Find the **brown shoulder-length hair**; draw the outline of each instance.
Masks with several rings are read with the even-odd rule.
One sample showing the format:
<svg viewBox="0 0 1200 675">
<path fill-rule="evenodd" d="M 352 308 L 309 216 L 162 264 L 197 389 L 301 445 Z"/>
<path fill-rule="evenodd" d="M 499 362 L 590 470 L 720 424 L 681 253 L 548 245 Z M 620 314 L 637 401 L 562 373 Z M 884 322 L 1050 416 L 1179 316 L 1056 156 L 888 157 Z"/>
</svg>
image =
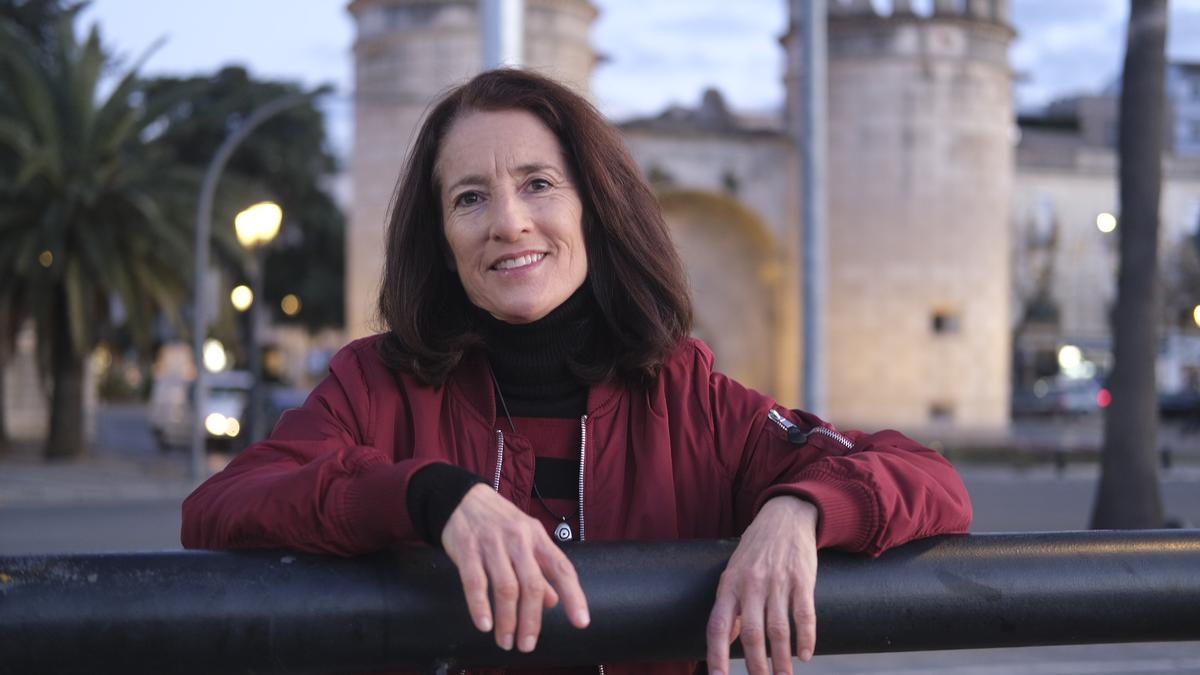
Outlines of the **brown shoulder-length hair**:
<svg viewBox="0 0 1200 675">
<path fill-rule="evenodd" d="M 394 196 L 387 235 L 385 268 L 378 301 L 379 318 L 390 333 L 381 350 L 385 363 L 434 387 L 443 383 L 468 350 L 482 341 L 473 327 L 472 308 L 458 276 L 446 262 L 451 259 L 444 233 L 439 180 L 435 168 L 443 139 L 457 118 L 474 111 L 524 110 L 536 116 L 554 133 L 562 148 L 583 204 L 583 227 L 588 259 L 587 283 L 594 297 L 598 316 L 592 321 L 596 334 L 584 362 L 573 364 L 574 373 L 590 385 L 617 377 L 632 385 L 653 382 L 667 356 L 691 332 L 692 308 L 685 274 L 656 199 L 618 133 L 590 103 L 563 85 L 537 74 L 512 68 L 484 72 L 446 94 L 429 112 L 410 152 Z"/>
</svg>

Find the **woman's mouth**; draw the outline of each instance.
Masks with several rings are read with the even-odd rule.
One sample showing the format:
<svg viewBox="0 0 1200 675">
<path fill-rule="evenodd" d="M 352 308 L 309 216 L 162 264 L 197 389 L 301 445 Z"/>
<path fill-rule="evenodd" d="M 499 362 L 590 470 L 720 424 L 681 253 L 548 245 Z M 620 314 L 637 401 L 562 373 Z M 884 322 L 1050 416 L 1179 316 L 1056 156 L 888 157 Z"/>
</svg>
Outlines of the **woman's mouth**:
<svg viewBox="0 0 1200 675">
<path fill-rule="evenodd" d="M 491 269 L 504 271 L 516 269 L 531 265 L 543 259 L 547 254 L 544 252 L 530 253 L 511 258 L 506 258 L 496 262 Z"/>
</svg>

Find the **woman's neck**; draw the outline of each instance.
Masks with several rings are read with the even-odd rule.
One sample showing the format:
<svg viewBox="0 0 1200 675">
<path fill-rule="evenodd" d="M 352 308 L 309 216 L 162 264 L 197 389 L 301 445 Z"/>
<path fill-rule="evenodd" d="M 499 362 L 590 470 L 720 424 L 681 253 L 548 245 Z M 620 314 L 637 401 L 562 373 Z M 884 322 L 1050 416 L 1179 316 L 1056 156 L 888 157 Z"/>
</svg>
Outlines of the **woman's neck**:
<svg viewBox="0 0 1200 675">
<path fill-rule="evenodd" d="M 584 414 L 586 407 L 587 387 L 572 373 L 571 365 L 589 342 L 593 329 L 592 320 L 596 306 L 586 283 L 558 307 L 542 318 L 528 324 L 509 324 L 479 310 L 477 324 L 484 339 L 490 361 L 502 396 L 512 415 L 530 417 L 573 417 Z"/>
</svg>

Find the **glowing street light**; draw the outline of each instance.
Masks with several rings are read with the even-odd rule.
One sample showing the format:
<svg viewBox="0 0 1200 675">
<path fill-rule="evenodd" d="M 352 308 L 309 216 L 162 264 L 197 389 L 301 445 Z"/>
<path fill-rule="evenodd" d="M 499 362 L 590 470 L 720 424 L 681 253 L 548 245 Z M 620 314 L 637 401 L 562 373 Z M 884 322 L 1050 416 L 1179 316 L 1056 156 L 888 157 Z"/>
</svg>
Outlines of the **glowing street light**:
<svg viewBox="0 0 1200 675">
<path fill-rule="evenodd" d="M 1060 348 L 1057 357 L 1058 363 L 1061 369 L 1065 371 L 1071 371 L 1079 367 L 1082 363 L 1083 359 L 1081 350 L 1076 346 L 1067 344 Z"/>
<path fill-rule="evenodd" d="M 230 297 L 231 303 L 237 311 L 244 312 L 250 308 L 254 300 L 254 293 L 247 285 L 238 285 L 231 290 Z"/>
<path fill-rule="evenodd" d="M 203 351 L 203 360 L 205 368 L 210 372 L 219 372 L 224 370 L 228 364 L 228 358 L 224 347 L 220 341 L 214 338 L 209 338 L 204 342 Z"/>
<path fill-rule="evenodd" d="M 1194 323 L 1200 328 L 1200 305 L 1196 305 L 1193 309 L 1192 315 Z"/>
<path fill-rule="evenodd" d="M 1100 232 L 1108 234 L 1116 230 L 1117 224 L 1117 219 L 1113 214 L 1106 212 L 1102 212 L 1096 216 L 1096 225 Z"/>
<path fill-rule="evenodd" d="M 235 218 L 235 230 L 239 242 L 247 249 L 254 249 L 270 243 L 278 233 L 282 222 L 282 211 L 278 204 L 268 201 L 263 201 L 255 204 L 238 213 Z"/>
<path fill-rule="evenodd" d="M 298 296 L 294 294 L 286 294 L 281 300 L 281 310 L 288 316 L 296 316 L 299 312 L 302 306 L 302 304 Z"/>
</svg>

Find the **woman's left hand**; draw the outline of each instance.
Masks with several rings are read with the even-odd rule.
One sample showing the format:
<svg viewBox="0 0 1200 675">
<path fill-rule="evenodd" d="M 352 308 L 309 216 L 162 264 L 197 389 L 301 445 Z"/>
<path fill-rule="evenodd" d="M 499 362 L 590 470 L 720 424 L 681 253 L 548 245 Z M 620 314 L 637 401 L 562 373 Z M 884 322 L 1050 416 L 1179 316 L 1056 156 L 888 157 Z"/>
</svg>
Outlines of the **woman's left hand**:
<svg viewBox="0 0 1200 675">
<path fill-rule="evenodd" d="M 797 497 L 783 496 L 768 500 L 744 533 L 721 578 L 707 630 L 707 659 L 710 675 L 729 674 L 729 645 L 740 635 L 749 675 L 792 675 L 791 618 L 795 623 L 797 634 L 796 655 L 803 661 L 809 661 L 815 647 L 816 625 L 814 595 L 817 567 L 816 529 L 819 515 L 815 506 Z M 768 644 L 773 670 L 768 667 Z"/>
</svg>

